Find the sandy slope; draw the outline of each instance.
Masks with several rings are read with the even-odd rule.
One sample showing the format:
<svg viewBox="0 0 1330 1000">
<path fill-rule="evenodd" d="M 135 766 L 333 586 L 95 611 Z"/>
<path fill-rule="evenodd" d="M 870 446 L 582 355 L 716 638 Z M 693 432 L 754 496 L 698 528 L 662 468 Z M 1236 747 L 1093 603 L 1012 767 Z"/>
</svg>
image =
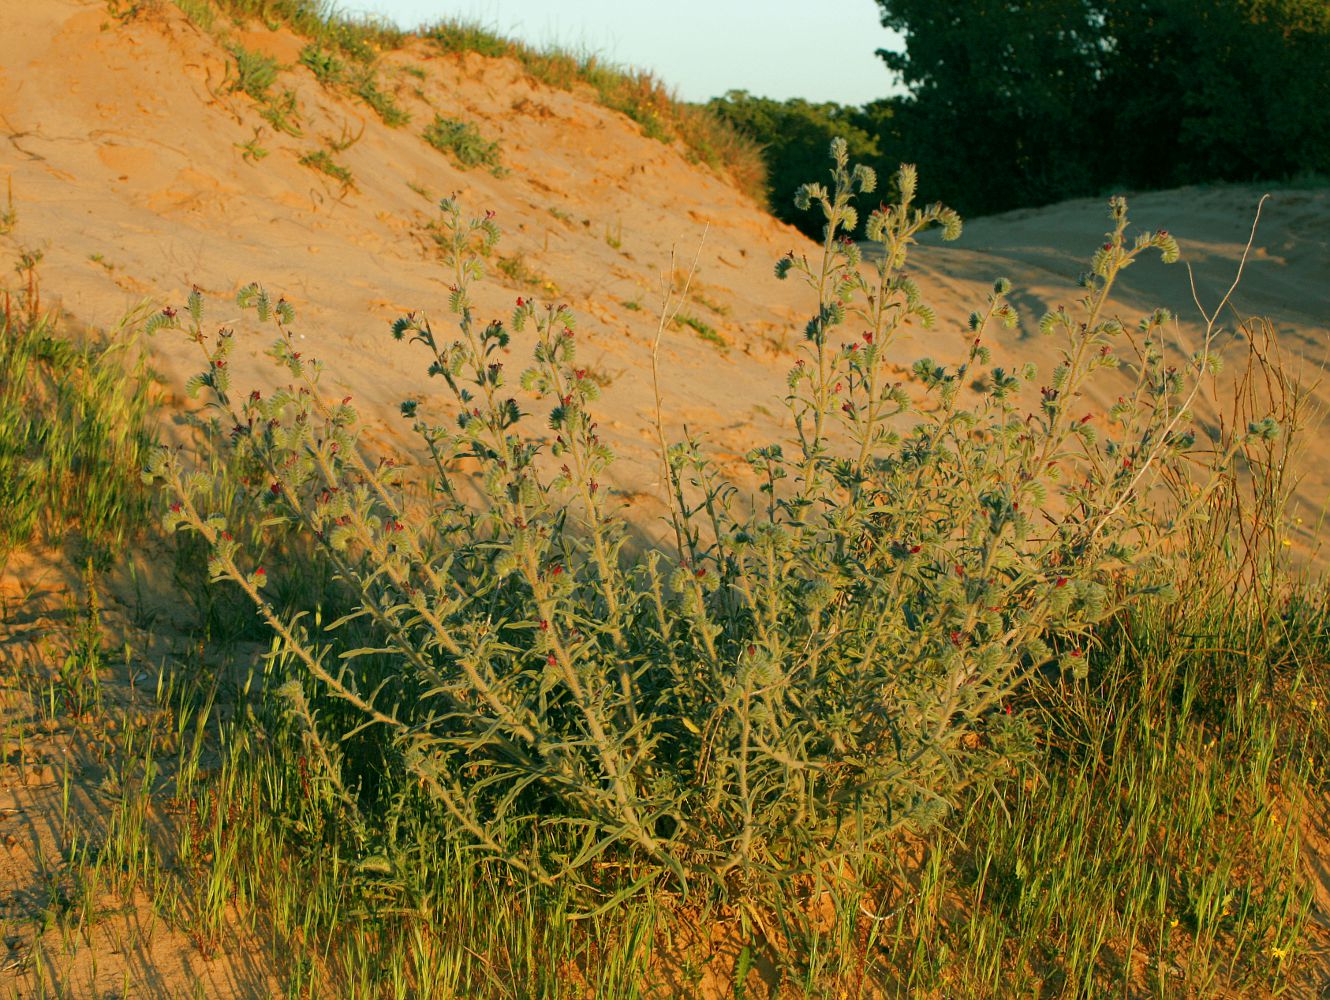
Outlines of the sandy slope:
<svg viewBox="0 0 1330 1000">
<path fill-rule="evenodd" d="M 302 138 L 274 132 L 245 94 L 227 93 L 227 56 L 169 5 L 153 15 L 122 25 L 97 0 L 34 0 L 6 11 L 7 31 L 0 36 L 0 182 L 13 181 L 20 221 L 17 242 L 43 250 L 47 290 L 80 319 L 105 325 L 142 298 L 179 302 L 192 283 L 212 294 L 217 321 L 234 318 L 230 295 L 254 279 L 289 297 L 311 348 L 394 435 L 403 423 L 393 414 L 404 397 L 426 390 L 420 356 L 389 343 L 386 324 L 403 310 L 441 311 L 446 281 L 425 233 L 434 197 L 457 191 L 467 206 L 496 213 L 508 236 L 501 251 L 553 285 L 537 290 L 572 304 L 583 318 L 582 361 L 612 380 L 600 412 L 623 457 L 614 477 L 628 495 L 652 490 L 654 464 L 643 422 L 649 410 L 647 361 L 662 277 L 673 250 L 689 261 L 700 245 L 700 297 L 686 310 L 719 330 L 732 349 L 713 347 L 686 327 L 666 333 L 665 386 L 672 430 L 705 431 L 730 456 L 777 432 L 782 384 L 808 295 L 796 284 L 771 279 L 771 262 L 786 250 L 814 253 L 805 238 L 763 214 L 713 173 L 639 131 L 588 94 L 553 90 L 526 77 L 516 63 L 479 57 L 439 57 L 423 43 L 384 59 L 385 83 L 412 114 L 412 123 L 388 129 L 364 104 L 325 91 L 296 60 L 302 41 L 258 27 L 235 37 L 289 65 L 277 85 L 297 94 Z M 1073 282 L 1107 224 L 1101 201 L 1061 204 L 972 223 L 959 247 L 928 247 L 918 254 L 919 277 L 943 319 L 937 330 L 902 344 L 902 363 L 924 352 L 945 360 L 959 342 L 960 325 L 993 277 L 1015 281 L 1027 331 L 1008 343 L 1012 356 L 1027 357 L 1048 349 L 1031 334 L 1039 313 L 1077 293 Z M 1314 369 L 1325 362 L 1330 311 L 1330 191 L 1276 191 L 1267 206 L 1244 286 L 1234 301 L 1243 314 L 1271 314 L 1296 362 Z M 1191 189 L 1134 198 L 1134 217 L 1141 225 L 1171 229 L 1195 267 L 1203 302 L 1215 303 L 1237 264 L 1259 193 L 1255 188 Z M 500 144 L 508 174 L 500 180 L 479 168 L 463 172 L 418 135 L 435 112 L 475 123 Z M 1186 317 L 1181 333 L 1193 343 L 1199 334 L 1184 268 L 1145 263 L 1127 274 L 1121 310 L 1132 321 L 1157 303 Z M 355 175 L 350 191 L 296 161 L 323 143 L 361 135 L 337 157 Z M 177 384 L 196 364 L 188 348 L 165 338 L 154 346 L 159 364 Z M 488 281 L 478 297 L 505 316 L 515 295 L 543 282 Z M 1318 511 L 1330 491 L 1327 462 L 1311 461 L 1303 496 Z M 239 146 L 254 138 L 272 154 L 247 162 Z M 1229 354 L 1245 354 L 1245 345 L 1230 340 Z"/>
<path fill-rule="evenodd" d="M 431 390 L 419 355 L 387 339 L 388 322 L 407 309 L 442 312 L 447 287 L 426 230 L 437 197 L 455 191 L 474 210 L 494 210 L 509 235 L 501 253 L 520 256 L 534 282 L 488 280 L 478 293 L 484 308 L 506 316 L 516 295 L 534 291 L 571 303 L 582 317 L 582 361 L 610 382 L 601 406 L 602 426 L 623 455 L 613 480 L 644 522 L 659 512 L 647 420 L 651 406 L 648 358 L 661 282 L 676 247 L 685 264 L 699 251 L 698 299 L 685 309 L 718 330 L 731 347 L 724 352 L 684 327 L 666 332 L 663 353 L 670 433 L 689 427 L 729 458 L 780 432 L 779 399 L 809 298 L 799 285 L 774 281 L 770 266 L 783 252 L 815 253 L 804 237 L 764 215 L 723 180 L 594 102 L 590 94 L 555 91 L 527 78 L 516 64 L 471 57 L 439 57 L 423 44 L 385 57 L 384 80 L 414 117 L 407 127 L 390 130 L 363 104 L 327 92 L 296 61 L 302 42 L 287 32 L 259 28 L 236 36 L 287 64 L 279 83 L 297 94 L 302 137 L 273 132 L 248 96 L 226 92 L 226 53 L 169 5 L 127 25 L 111 19 L 100 0 L 16 0 L 5 5 L 0 41 L 0 192 L 11 182 L 20 221 L 5 250 L 40 249 L 45 293 L 81 321 L 104 327 L 141 301 L 180 303 L 193 283 L 209 293 L 216 322 L 234 321 L 233 293 L 254 279 L 291 298 L 300 310 L 299 332 L 391 440 L 400 438 L 399 401 Z M 1108 223 L 1103 202 L 1087 200 L 975 221 L 958 246 L 925 245 L 916 256 L 917 277 L 940 314 L 939 328 L 901 343 L 903 365 L 924 353 L 946 361 L 959 349 L 963 321 L 1000 274 L 1014 280 L 1025 324 L 1000 349 L 1009 357 L 1048 356 L 1033 327 L 1045 308 L 1076 296 L 1075 279 Z M 1330 312 L 1330 190 L 1277 190 L 1267 203 L 1246 278 L 1233 302 L 1242 315 L 1271 315 L 1289 363 L 1314 380 L 1327 359 Z M 1212 307 L 1233 276 L 1260 192 L 1247 187 L 1145 194 L 1132 200 L 1138 224 L 1173 230 L 1193 267 L 1203 303 Z M 1119 301 L 1125 321 L 1165 304 L 1184 317 L 1180 335 L 1195 344 L 1201 332 L 1185 269 L 1148 262 L 1127 272 Z M 473 122 L 501 145 L 507 176 L 460 170 L 418 135 L 435 112 Z M 1308 433 L 1298 524 L 1289 529 L 1301 549 L 1316 544 L 1315 516 L 1330 495 L 1330 442 Z M 298 162 L 311 149 L 360 135 L 337 159 L 355 174 L 349 191 Z M 152 346 L 157 364 L 177 387 L 198 365 L 192 347 L 163 336 Z M 217 969 L 209 995 L 245 995 L 234 970 Z M 241 145 L 254 138 L 271 153 L 258 163 L 243 159 Z M 1224 350 L 1235 361 L 1246 355 L 1246 343 L 1230 337 Z M 249 357 L 259 357 L 267 335 L 248 339 Z M 1221 398 L 1201 407 L 1210 419 L 1225 408 Z M 1330 401 L 1324 386 L 1314 392 L 1319 409 Z"/>
</svg>

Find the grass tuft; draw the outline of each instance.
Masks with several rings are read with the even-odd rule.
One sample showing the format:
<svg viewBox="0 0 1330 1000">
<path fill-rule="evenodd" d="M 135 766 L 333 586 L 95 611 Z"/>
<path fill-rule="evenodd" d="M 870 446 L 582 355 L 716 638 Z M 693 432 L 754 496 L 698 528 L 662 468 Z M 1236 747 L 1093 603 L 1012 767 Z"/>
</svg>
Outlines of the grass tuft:
<svg viewBox="0 0 1330 1000">
<path fill-rule="evenodd" d="M 680 313 L 675 318 L 676 322 L 693 330 L 699 338 L 714 345 L 724 351 L 728 350 L 729 344 L 721 334 L 713 327 L 696 316 Z"/>
<path fill-rule="evenodd" d="M 608 63 L 593 54 L 576 54 L 557 48 L 538 49 L 504 37 L 475 23 L 452 18 L 423 29 L 423 35 L 445 53 L 473 52 L 492 58 L 506 57 L 518 61 L 533 78 L 564 91 L 582 83 L 592 87 L 602 105 L 624 114 L 640 126 L 644 135 L 668 143 L 679 139 L 689 159 L 726 173 L 737 187 L 762 207 L 767 203 L 765 167 L 759 146 L 711 110 L 681 101 L 653 74 Z"/>
<path fill-rule="evenodd" d="M 423 138 L 435 149 L 450 154 L 457 163 L 464 168 L 484 166 L 497 175 L 503 171 L 499 142 L 485 139 L 475 125 L 436 114 L 433 120 L 422 133 Z"/>
<path fill-rule="evenodd" d="M 302 155 L 299 159 L 300 163 L 325 175 L 341 183 L 344 189 L 354 188 L 354 180 L 352 172 L 346 167 L 336 161 L 331 153 L 325 149 L 317 149 Z"/>
<path fill-rule="evenodd" d="M 18 291 L 0 290 L 0 511 L 0 562 L 17 548 L 34 542 L 59 543 L 73 537 L 77 550 L 97 560 L 100 565 L 115 556 L 146 522 L 149 501 L 138 474 L 153 443 L 151 381 L 134 338 L 122 331 L 80 342 L 60 334 L 56 318 L 42 311 L 38 287 L 38 255 L 24 254 L 18 266 L 25 285 Z"/>
</svg>

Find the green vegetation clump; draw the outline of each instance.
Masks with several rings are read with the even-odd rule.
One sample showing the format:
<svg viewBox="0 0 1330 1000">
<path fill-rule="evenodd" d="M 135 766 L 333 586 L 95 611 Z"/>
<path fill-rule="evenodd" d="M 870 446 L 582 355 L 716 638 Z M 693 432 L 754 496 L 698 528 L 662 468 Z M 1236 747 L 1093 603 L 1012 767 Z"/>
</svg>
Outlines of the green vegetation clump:
<svg viewBox="0 0 1330 1000">
<path fill-rule="evenodd" d="M 410 121 L 410 114 L 399 105 L 394 97 L 381 89 L 378 76 L 372 67 L 366 67 L 351 83 L 352 92 L 369 106 L 385 124 L 392 128 L 402 127 Z"/>
<path fill-rule="evenodd" d="M 861 109 L 828 102 L 816 103 L 794 98 L 783 102 L 751 95 L 742 90 L 732 90 L 722 97 L 712 99 L 707 106 L 711 113 L 732 125 L 736 131 L 760 143 L 771 192 L 792 192 L 807 178 L 819 173 L 827 146 L 834 136 L 845 139 L 852 158 L 889 177 L 889 163 L 883 152 L 883 132 L 891 113 L 889 104 L 873 105 Z M 787 195 L 767 199 L 775 215 L 815 239 L 820 238 L 824 219 L 814 210 L 798 210 Z"/>
<path fill-rule="evenodd" d="M 170 484 L 160 546 L 176 541 L 171 593 L 196 604 L 199 622 L 151 696 L 103 650 L 96 570 L 90 569 L 53 670 L 49 653 L 6 670 L 7 691 L 29 695 L 41 727 L 88 734 L 104 766 L 89 780 L 66 762 L 51 906 L 37 919 L 76 943 L 107 914 L 107 897 L 150 906 L 206 957 L 231 946 L 229 914 L 265 929 L 284 993 L 348 996 L 641 996 L 667 981 L 682 995 L 877 996 L 1286 995 L 1317 974 L 1302 828 L 1330 773 L 1330 595 L 1288 573 L 1279 540 L 1304 390 L 1271 362 L 1272 325 L 1248 324 L 1253 369 L 1237 379 L 1230 430 L 1193 425 L 1190 405 L 1217 366 L 1212 327 L 1189 359 L 1164 356 L 1169 317 L 1156 311 L 1125 328 L 1109 294 L 1121 269 L 1178 253 L 1167 232 L 1132 233 L 1120 198 L 1074 300 L 1037 323 L 1053 344 L 1051 369 L 994 366 L 988 349 L 1016 319 L 1009 283 L 999 280 L 973 317 L 959 359 L 921 360 L 901 379 L 896 338 L 932 315 L 905 269 L 913 237 L 931 224 L 956 237 L 961 220 L 943 206 L 917 204 L 914 170 L 899 170 L 895 198 L 863 220 L 884 251 L 871 279 L 860 266 L 854 195 L 874 197 L 875 177 L 837 144 L 831 184 L 803 186 L 796 199 L 824 216 L 823 256 L 781 258 L 776 275 L 807 283 L 810 315 L 785 398 L 790 438 L 753 447 L 746 477 L 731 482 L 695 439 L 672 442 L 654 421 L 671 539 L 658 547 L 628 539 L 592 407 L 609 378 L 581 360 L 573 314 L 520 297 L 509 317 L 481 318 L 470 296 L 500 238 L 495 220 L 441 207 L 449 328 L 413 313 L 392 330 L 417 346 L 450 405 L 404 400 L 426 464 L 400 463 L 363 443 L 352 399 L 324 391 L 319 361 L 294 350 L 292 306 L 250 285 L 237 302 L 275 334 L 276 391 L 232 385 L 241 334 L 206 324 L 202 294 L 146 321 L 148 333 L 184 329 L 202 352 L 197 452 L 145 451 L 147 388 L 119 362 L 132 337 L 89 349 L 42 318 L 33 286 L 6 302 L 0 334 L 0 482 L 5 510 L 53 522 L 131 538 L 143 511 L 137 466 Z M 0 766 L 26 768 L 39 729 L 24 721 L 1 731 Z M 68 804 L 98 783 L 107 821 L 86 826 Z M 1087 387 L 1105 377 L 1126 390 L 1109 412 L 1095 412 Z M 514 378 L 504 368 L 525 335 L 532 364 Z M 686 287 L 661 307 L 666 319 L 688 298 Z M 156 829 L 154 808 L 179 818 Z M 549 423 L 528 430 L 527 407 Z"/>
<path fill-rule="evenodd" d="M 1014 4 L 996 0 L 968 3 L 963 14 L 928 0 L 878 0 L 884 25 L 904 34 L 904 49 L 878 51 L 903 91 L 859 107 L 794 99 L 782 102 L 733 91 L 708 103 L 709 110 L 761 147 L 772 191 L 783 192 L 808 175 L 832 134 L 845 137 L 854 157 L 879 169 L 906 156 L 917 163 L 927 184 L 966 214 L 985 214 L 1125 189 L 1146 190 L 1209 182 L 1296 181 L 1330 175 L 1330 118 L 1320 110 L 1330 104 L 1330 5 L 1302 0 L 1160 1 L 1132 4 L 1099 0 Z M 821 222 L 781 197 L 771 200 L 773 213 L 817 239 Z"/>
<path fill-rule="evenodd" d="M 298 104 L 296 94 L 287 88 L 278 96 L 271 91 L 277 79 L 279 67 L 274 58 L 232 44 L 228 49 L 234 60 L 227 68 L 230 93 L 243 92 L 258 104 L 261 117 L 277 131 L 298 137 L 302 134 L 298 121 Z"/>
<path fill-rule="evenodd" d="M 688 314 L 678 313 L 675 318 L 676 322 L 693 330 L 699 338 L 712 344 L 724 351 L 728 349 L 728 343 L 722 335 L 713 327 L 700 318 Z"/>
<path fill-rule="evenodd" d="M 189 16 L 207 30 L 213 28 L 217 12 L 239 24 L 256 19 L 273 30 L 282 25 L 322 47 L 334 50 L 357 62 L 370 62 L 382 51 L 399 48 L 408 36 L 385 19 L 368 16 L 347 16 L 330 0 L 174 0 Z"/>
<path fill-rule="evenodd" d="M 148 494 L 132 470 L 141 467 L 153 442 L 150 433 L 154 412 L 146 369 L 132 342 L 90 339 L 82 343 L 60 335 L 54 318 L 41 310 L 36 273 L 39 255 L 23 253 L 18 266 L 26 284 L 17 295 L 6 289 L 0 293 L 0 512 L 0 563 L 16 548 L 40 539 L 57 543 L 73 532 L 87 555 L 102 564 L 117 553 L 148 518 Z"/>
<path fill-rule="evenodd" d="M 349 169 L 336 161 L 331 153 L 325 149 L 317 149 L 300 156 L 299 162 L 338 181 L 346 188 L 352 187 L 354 183 L 353 175 Z"/>
<path fill-rule="evenodd" d="M 459 165 L 465 168 L 484 166 L 497 174 L 502 171 L 499 142 L 486 140 L 474 124 L 452 119 L 436 114 L 433 121 L 422 133 L 423 138 L 435 149 L 450 154 Z"/>
<path fill-rule="evenodd" d="M 330 50 L 310 42 L 301 49 L 300 62 L 310 70 L 322 85 L 331 89 L 343 89 L 357 97 L 372 109 L 386 125 L 396 128 L 410 122 L 410 116 L 396 101 L 394 97 L 381 89 L 378 74 L 372 62 L 353 67 Z"/>
<path fill-rule="evenodd" d="M 265 103 L 269 98 L 269 91 L 276 81 L 278 68 L 276 60 L 269 56 L 249 50 L 239 45 L 233 45 L 228 49 L 233 58 L 234 73 L 229 66 L 228 71 L 232 77 L 228 86 L 231 92 L 243 92 L 259 103 Z"/>
<path fill-rule="evenodd" d="M 865 233 L 885 250 L 872 282 L 863 275 L 858 246 L 837 234 L 858 229 L 854 195 L 873 193 L 877 179 L 835 141 L 832 185 L 804 184 L 796 200 L 827 219 L 824 259 L 782 258 L 776 275 L 801 277 L 817 297 L 786 398 L 794 438 L 752 449 L 746 459 L 759 488 L 748 505 L 693 439 L 668 445 L 657 425 L 675 545 L 626 561 L 627 531 L 602 489 L 612 457 L 591 413 L 600 388 L 578 363 L 572 313 L 521 298 L 508 321 L 478 319 L 469 295 L 500 235 L 492 217 L 468 221 L 446 200 L 440 230 L 455 333 L 445 337 L 420 313 L 399 320 L 393 335 L 420 345 L 458 408 L 454 419 L 401 407 L 433 459 L 433 478 L 417 499 L 404 492 L 403 466 L 371 459 L 358 442 L 356 408 L 324 400 L 317 365 L 293 349 L 291 305 L 251 285 L 239 300 L 278 336 L 272 355 L 299 388 L 233 395 L 225 362 L 236 342 L 229 329 L 210 341 L 202 331 L 203 300 L 191 297 L 186 326 L 207 351 L 207 368 L 193 379 L 243 432 L 218 446 L 268 506 L 264 521 L 305 534 L 316 561 L 347 584 L 334 626 L 312 629 L 309 607 L 285 611 L 266 595 L 271 569 L 240 547 L 212 480 L 196 477 L 165 451 L 150 466 L 175 496 L 166 527 L 194 532 L 208 544 L 210 575 L 228 580 L 251 598 L 299 674 L 290 695 L 335 705 L 352 730 L 374 729 L 352 759 L 340 756 L 329 716 L 323 723 L 347 808 L 371 779 L 436 810 L 472 851 L 537 882 L 590 882 L 597 859 L 619 856 L 641 886 L 714 886 L 772 900 L 791 876 L 840 885 L 889 855 L 905 830 L 920 834 L 945 820 L 965 789 L 995 780 L 1020 742 L 999 709 L 1039 670 L 1083 682 L 1105 623 L 1174 597 L 1178 539 L 1246 441 L 1275 433 L 1268 427 L 1201 445 L 1188 413 L 1214 365 L 1210 336 L 1186 366 L 1164 364 L 1165 312 L 1148 315 L 1130 340 L 1107 304 L 1117 273 L 1152 251 L 1175 261 L 1178 246 L 1166 232 L 1132 233 L 1120 198 L 1077 303 L 1047 313 L 1040 328 L 1061 341 L 1061 362 L 1041 382 L 1035 366 L 993 367 L 987 344 L 1017 320 L 1003 279 L 972 317 L 965 355 L 951 364 L 921 358 L 908 386 L 891 377 L 887 357 L 907 321 L 930 325 L 934 314 L 903 270 L 910 242 L 932 224 L 957 238 L 961 220 L 942 205 L 915 206 L 915 171 L 901 168 L 898 202 L 869 213 Z M 1086 386 L 1123 366 L 1138 387 L 1113 414 L 1081 413 Z M 512 335 L 534 330 L 533 364 L 514 381 L 503 363 Z M 545 401 L 552 445 L 525 436 L 521 400 Z M 460 469 L 478 464 L 483 507 L 468 504 Z M 1180 501 L 1153 488 L 1178 476 L 1196 487 Z M 547 446 L 557 473 L 537 460 Z"/>
<path fill-rule="evenodd" d="M 539 49 L 508 39 L 471 22 L 448 20 L 429 27 L 422 33 L 444 52 L 455 53 L 472 51 L 491 58 L 508 57 L 520 63 L 533 78 L 564 91 L 578 84 L 591 85 L 603 105 L 624 114 L 640 126 L 645 135 L 668 143 L 679 138 L 690 158 L 727 173 L 735 185 L 761 205 L 766 206 L 766 175 L 758 146 L 709 109 L 681 102 L 654 74 L 607 63 L 592 54 L 579 55 L 557 48 Z"/>
<path fill-rule="evenodd" d="M 349 77 L 349 68 L 345 61 L 332 52 L 313 43 L 309 43 L 302 48 L 299 58 L 300 63 L 309 69 L 320 83 L 326 87 L 334 87 L 344 84 Z"/>
</svg>

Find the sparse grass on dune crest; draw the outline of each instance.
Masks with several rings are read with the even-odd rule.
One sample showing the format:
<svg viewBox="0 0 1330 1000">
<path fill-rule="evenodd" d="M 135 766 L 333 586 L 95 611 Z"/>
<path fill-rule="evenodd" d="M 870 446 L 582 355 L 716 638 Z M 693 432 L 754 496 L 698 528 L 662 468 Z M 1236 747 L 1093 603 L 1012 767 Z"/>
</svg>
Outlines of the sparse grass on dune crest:
<svg viewBox="0 0 1330 1000">
<path fill-rule="evenodd" d="M 512 58 L 539 81 L 566 91 L 579 84 L 591 87 L 602 105 L 624 114 L 639 125 L 646 136 L 666 142 L 680 141 L 687 156 L 728 176 L 733 184 L 763 209 L 768 205 L 767 172 L 759 144 L 708 107 L 682 101 L 652 73 L 609 63 L 592 53 L 579 54 L 553 47 L 541 49 L 504 37 L 476 23 L 451 18 L 408 33 L 379 18 L 348 16 L 327 0 L 173 0 L 193 21 L 211 31 L 219 13 L 237 21 L 256 20 L 273 27 L 284 24 L 313 43 L 301 59 L 325 85 L 348 87 L 393 127 L 405 124 L 407 117 L 379 87 L 372 65 L 381 52 L 398 49 L 419 36 L 448 53 L 474 52 L 492 58 Z M 354 71 L 339 59 L 340 54 L 358 65 Z"/>
<path fill-rule="evenodd" d="M 445 52 L 472 52 L 492 58 L 505 57 L 516 60 L 535 78 L 558 89 L 569 89 L 578 83 L 593 87 L 601 103 L 639 123 L 645 135 L 665 141 L 680 140 L 691 158 L 727 173 L 735 185 L 761 207 L 767 206 L 766 168 L 758 145 L 708 108 L 680 101 L 662 81 L 650 73 L 609 63 L 591 53 L 580 54 L 557 48 L 540 49 L 505 37 L 476 23 L 459 20 L 447 20 L 422 29 L 422 34 Z"/>
<path fill-rule="evenodd" d="M 399 48 L 409 36 L 384 18 L 346 15 L 332 0 L 173 0 L 193 21 L 206 30 L 214 28 L 218 15 L 242 22 L 253 20 L 272 28 L 284 25 L 299 34 L 325 47 L 339 52 L 359 62 L 370 62 L 381 52 Z"/>
</svg>

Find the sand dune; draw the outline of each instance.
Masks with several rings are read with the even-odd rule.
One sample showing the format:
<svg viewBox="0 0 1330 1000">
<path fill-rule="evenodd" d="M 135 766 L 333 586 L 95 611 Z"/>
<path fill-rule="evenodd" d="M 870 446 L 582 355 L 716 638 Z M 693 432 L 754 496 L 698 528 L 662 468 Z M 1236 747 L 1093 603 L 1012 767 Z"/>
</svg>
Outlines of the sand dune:
<svg viewBox="0 0 1330 1000">
<path fill-rule="evenodd" d="M 227 52 L 170 6 L 122 25 L 94 0 L 34 0 L 8 9 L 0 47 L 0 186 L 11 182 L 20 222 L 10 241 L 42 251 L 46 296 L 83 322 L 105 326 L 140 301 L 180 302 L 192 284 L 208 293 L 216 322 L 236 319 L 233 292 L 255 279 L 297 304 L 300 334 L 391 440 L 403 431 L 398 402 L 430 391 L 420 356 L 387 340 L 389 320 L 413 308 L 442 317 L 447 283 L 427 232 L 438 196 L 455 192 L 469 208 L 496 212 L 515 281 L 493 268 L 478 297 L 483 308 L 505 316 L 517 294 L 535 293 L 570 303 L 583 319 L 583 360 L 607 380 L 602 423 L 622 456 L 614 477 L 627 497 L 653 492 L 655 478 L 650 439 L 642 430 L 650 402 L 648 351 L 671 252 L 700 264 L 688 312 L 715 329 L 730 347 L 721 349 L 685 326 L 667 331 L 662 351 L 671 432 L 703 432 L 723 456 L 780 433 L 779 399 L 809 299 L 802 286 L 774 281 L 770 266 L 784 251 L 817 252 L 803 236 L 767 216 L 720 177 L 583 93 L 551 90 L 510 61 L 439 54 L 421 41 L 384 58 L 382 83 L 413 116 L 407 126 L 389 129 L 366 105 L 327 90 L 297 60 L 303 41 L 285 30 L 236 32 L 237 40 L 284 63 L 277 87 L 295 93 L 300 137 L 274 130 L 251 98 L 227 88 Z M 903 365 L 923 353 L 944 360 L 956 353 L 963 321 L 997 275 L 1013 279 L 1023 328 L 1006 338 L 1001 354 L 1037 360 L 1049 350 L 1033 330 L 1044 308 L 1076 297 L 1075 279 L 1108 223 L 1103 201 L 1090 199 L 973 221 L 959 244 L 926 243 L 915 260 L 916 276 L 940 314 L 938 328 L 901 343 Z M 1314 377 L 1326 361 L 1330 290 L 1330 190 L 1272 191 L 1235 306 L 1239 314 L 1271 316 L 1289 361 Z M 1261 190 L 1226 186 L 1133 196 L 1134 221 L 1177 235 L 1204 303 L 1213 306 L 1233 277 Z M 1128 271 L 1118 300 L 1124 321 L 1164 304 L 1179 313 L 1183 340 L 1196 343 L 1202 327 L 1184 268 L 1150 261 Z M 505 176 L 460 168 L 419 136 L 435 113 L 470 122 L 501 147 Z M 1307 525 L 1330 497 L 1330 468 L 1319 436 L 1307 435 L 1308 463 L 1299 498 Z M 191 346 L 164 336 L 152 347 L 157 365 L 177 387 L 197 365 Z M 353 174 L 348 187 L 299 163 L 301 155 L 355 139 L 334 157 Z M 1247 352 L 1241 339 L 1227 338 L 1224 350 L 1235 361 Z M 270 152 L 260 161 L 242 155 L 251 140 Z M 266 336 L 246 341 L 250 357 L 260 356 Z M 1300 546 L 1313 544 L 1312 528 L 1301 528 Z"/>
<path fill-rule="evenodd" d="M 230 88 L 228 52 L 167 2 L 123 23 L 100 0 L 9 0 L 0 25 L 0 199 L 11 188 L 19 224 L 0 244 L 0 289 L 15 281 L 8 264 L 21 250 L 40 251 L 44 298 L 81 324 L 108 328 L 130 309 L 180 304 L 194 285 L 210 298 L 209 321 L 245 329 L 233 295 L 253 280 L 290 299 L 299 311 L 296 334 L 329 368 L 331 389 L 356 396 L 377 443 L 411 447 L 398 406 L 406 398 L 438 399 L 421 355 L 388 339 L 389 322 L 411 309 L 444 318 L 448 282 L 429 231 L 439 197 L 455 193 L 471 211 L 494 211 L 507 236 L 477 295 L 483 313 L 507 317 L 518 294 L 570 303 L 580 317 L 581 360 L 607 388 L 599 406 L 601 431 L 621 456 L 609 480 L 642 531 L 660 527 L 649 359 L 663 286 L 698 261 L 686 314 L 716 331 L 722 347 L 683 324 L 667 328 L 661 345 L 668 434 L 700 434 L 732 473 L 747 448 L 784 435 L 781 401 L 811 297 L 799 283 L 775 281 L 771 265 L 787 251 L 814 256 L 819 248 L 759 209 L 720 176 L 600 105 L 589 91 L 559 91 L 532 80 L 515 61 L 441 55 L 422 41 L 384 57 L 381 84 L 412 116 L 404 127 L 390 128 L 364 103 L 324 88 L 298 60 L 304 41 L 286 30 L 230 29 L 234 40 L 283 63 L 277 86 L 295 99 L 288 131 L 277 130 L 253 99 Z M 926 237 L 910 267 L 940 319 L 934 331 L 917 330 L 899 343 L 901 371 L 922 354 L 945 362 L 960 355 L 966 319 L 1000 275 L 1013 280 L 1022 326 L 999 337 L 998 358 L 1053 363 L 1053 347 L 1035 329 L 1044 310 L 1077 297 L 1076 279 L 1108 225 L 1105 199 L 1089 199 L 972 221 L 957 245 Z M 1272 190 L 1219 345 L 1236 372 L 1249 348 L 1234 328 L 1244 316 L 1269 316 L 1288 368 L 1305 379 L 1314 413 L 1330 408 L 1324 369 L 1330 358 L 1330 189 Z M 143 971 L 144 995 L 239 997 L 275 993 L 280 965 L 257 931 L 240 936 L 232 953 L 212 955 L 156 918 L 142 899 L 114 920 L 98 921 L 84 949 L 67 954 L 67 982 L 109 981 L 116 969 Z M 1235 276 L 1262 190 L 1224 186 L 1130 195 L 1135 224 L 1176 234 L 1203 306 L 1212 311 Z M 7 836 L 0 858 L 0 885 L 45 885 L 44 851 L 56 857 L 60 786 L 52 764 L 24 788 L 0 787 L 0 819 L 23 815 L 32 843 Z M 1204 326 L 1186 269 L 1149 260 L 1125 273 L 1116 308 L 1128 325 L 1159 305 L 1176 311 L 1180 344 L 1198 345 Z M 1300 484 L 1286 530 L 1298 553 L 1315 553 L 1330 491 L 1330 445 L 1318 424 L 1304 432 Z M 435 114 L 468 122 L 500 146 L 505 173 L 462 169 L 420 136 Z M 201 364 L 196 347 L 164 333 L 150 344 L 154 363 L 177 394 Z M 53 570 L 25 555 L 0 574 L 0 598 L 33 600 L 33 581 Z M 271 379 L 263 353 L 271 336 L 250 331 L 235 359 L 242 378 Z M 321 149 L 352 173 L 347 185 L 299 162 Z M 1214 426 L 1231 407 L 1224 386 L 1197 406 L 1200 419 Z M 10 625 L 43 652 L 45 621 L 35 613 Z M 1307 834 L 1324 904 L 1324 835 Z M 1106 383 L 1083 402 L 1098 420 L 1117 389 Z M 28 713 L 11 688 L 0 692 L 0 719 Z M 131 689 L 123 711 L 153 710 L 152 694 Z M 129 612 L 107 608 L 107 623 L 130 635 Z M 50 760 L 66 754 L 72 735 L 52 732 Z M 57 589 L 49 588 L 41 615 L 56 614 Z M 524 362 L 529 344 L 513 343 L 513 364 Z M 169 632 L 173 591 L 158 623 Z"/>
</svg>

